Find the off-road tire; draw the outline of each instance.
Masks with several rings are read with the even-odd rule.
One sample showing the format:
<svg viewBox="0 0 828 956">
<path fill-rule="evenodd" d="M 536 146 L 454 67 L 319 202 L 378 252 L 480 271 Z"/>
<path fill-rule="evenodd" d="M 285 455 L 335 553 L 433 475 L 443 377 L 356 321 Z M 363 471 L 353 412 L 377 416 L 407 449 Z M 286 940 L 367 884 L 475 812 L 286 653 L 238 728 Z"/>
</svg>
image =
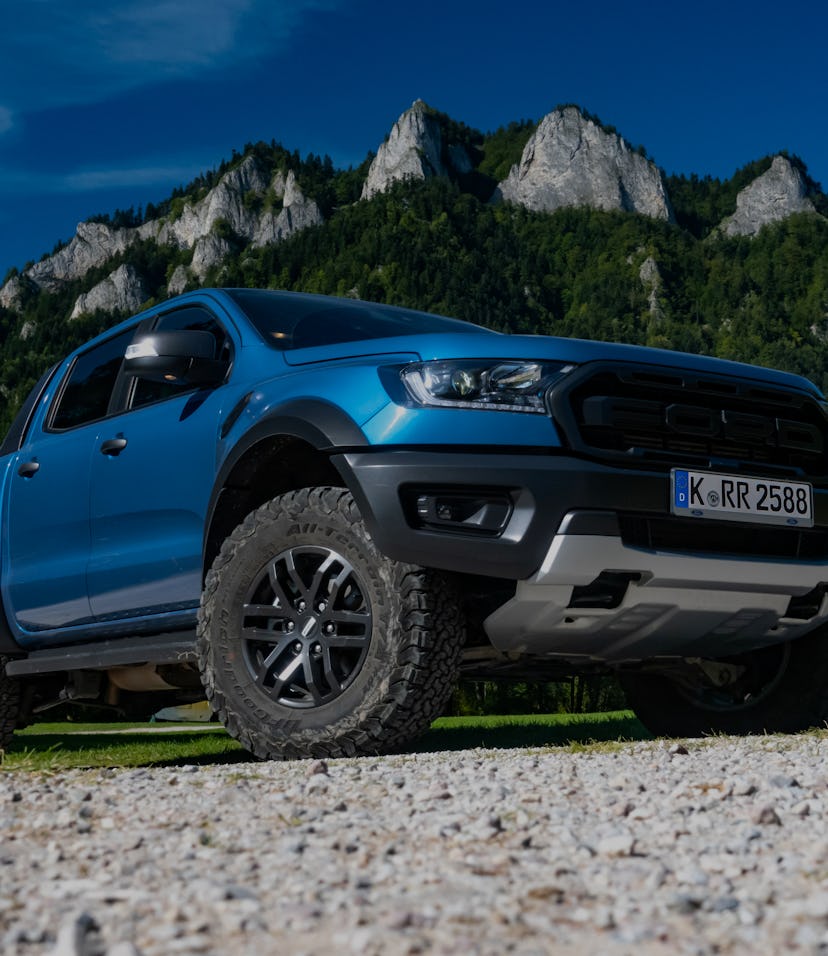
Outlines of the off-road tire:
<svg viewBox="0 0 828 956">
<path fill-rule="evenodd" d="M 0 751 L 4 751 L 11 742 L 14 731 L 18 725 L 21 707 L 21 688 L 19 679 L 8 677 L 5 672 L 5 666 L 7 658 L 0 656 Z"/>
<path fill-rule="evenodd" d="M 794 733 L 825 724 L 828 714 L 828 629 L 822 628 L 785 645 L 774 646 L 727 660 L 731 663 L 748 665 L 745 681 L 730 688 L 701 690 L 696 694 L 664 675 L 629 674 L 620 676 L 628 703 L 646 728 L 656 736 L 692 737 L 723 733 L 732 734 Z M 765 669 L 750 683 L 750 669 Z"/>
<path fill-rule="evenodd" d="M 388 559 L 375 548 L 349 491 L 339 488 L 309 488 L 281 495 L 250 514 L 226 541 L 207 576 L 200 609 L 197 646 L 200 675 L 212 708 L 231 735 L 258 758 L 269 759 L 377 754 L 401 749 L 426 730 L 442 710 L 454 685 L 464 638 L 458 600 L 446 581 L 436 572 Z M 325 628 L 357 628 L 351 660 L 332 642 L 324 646 L 325 667 L 296 688 L 285 674 L 305 675 L 313 670 L 311 647 L 320 661 Z M 341 569 L 332 587 L 329 613 L 307 608 L 305 598 L 324 608 L 317 585 L 329 566 Z M 284 632 L 290 626 L 297 662 L 272 664 L 270 659 L 285 654 Z M 310 564 L 303 584 L 293 572 L 303 560 Z M 357 625 L 332 623 L 326 613 L 342 621 L 358 620 Z M 250 635 L 263 635 L 272 643 L 259 645 Z M 334 660 L 340 670 L 328 682 Z M 342 610 L 345 598 L 356 610 Z"/>
</svg>

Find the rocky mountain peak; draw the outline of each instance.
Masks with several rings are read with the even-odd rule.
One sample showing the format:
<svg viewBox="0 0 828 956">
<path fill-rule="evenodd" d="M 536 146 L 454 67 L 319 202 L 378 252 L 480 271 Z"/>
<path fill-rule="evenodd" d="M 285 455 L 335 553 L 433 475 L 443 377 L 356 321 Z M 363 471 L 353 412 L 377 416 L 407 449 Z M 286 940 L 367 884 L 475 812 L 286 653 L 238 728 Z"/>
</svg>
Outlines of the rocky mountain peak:
<svg viewBox="0 0 828 956">
<path fill-rule="evenodd" d="M 281 201 L 281 209 L 272 206 L 261 214 L 251 239 L 253 247 L 260 247 L 278 242 L 301 230 L 324 223 L 324 218 L 316 202 L 304 195 L 293 171 L 289 170 L 286 175 L 283 171 L 276 171 L 270 186 L 271 193 Z"/>
<path fill-rule="evenodd" d="M 467 172 L 472 166 L 465 149 L 460 144 L 445 144 L 440 118 L 419 98 L 402 114 L 394 125 L 388 138 L 379 148 L 369 170 L 362 192 L 362 199 L 367 199 L 380 192 L 384 192 L 393 182 L 408 179 L 422 180 L 433 176 L 450 175 L 450 171 Z"/>
<path fill-rule="evenodd" d="M 259 223 L 256 211 L 245 203 L 245 196 L 249 193 L 262 196 L 268 188 L 268 180 L 257 159 L 252 155 L 246 157 L 240 164 L 226 173 L 201 201 L 185 204 L 179 215 L 159 223 L 155 237 L 161 243 L 176 245 L 180 248 L 194 248 L 198 240 L 208 237 L 219 221 L 226 222 L 235 234 L 251 240 Z M 153 233 L 149 223 L 141 227 L 146 233 Z"/>
<path fill-rule="evenodd" d="M 204 279 L 210 267 L 219 264 L 232 250 L 231 243 L 215 234 L 220 224 L 226 224 L 239 239 L 258 247 L 280 241 L 300 230 L 324 222 L 318 204 L 304 196 L 293 171 L 278 171 L 270 180 L 257 157 L 249 155 L 222 176 L 213 188 L 200 200 L 185 202 L 176 212 L 133 228 L 115 228 L 102 222 L 81 222 L 74 236 L 66 246 L 27 269 L 21 276 L 13 276 L 0 290 L 0 307 L 18 309 L 25 290 L 57 291 L 68 282 L 81 279 L 92 269 L 99 267 L 140 241 L 152 240 L 160 244 L 194 250 L 190 272 L 199 279 Z M 119 269 L 77 300 L 71 317 L 105 307 L 99 304 L 103 299 L 122 302 L 128 284 Z M 187 270 L 176 275 L 175 287 L 183 288 L 189 280 Z M 278 202 L 270 207 L 263 200 L 270 189 Z M 135 301 L 138 291 L 128 301 Z M 256 201 L 248 202 L 251 194 Z"/>
<path fill-rule="evenodd" d="M 584 206 L 606 210 L 623 210 L 640 213 L 658 219 L 674 221 L 662 173 L 655 164 L 631 148 L 621 136 L 606 130 L 575 107 L 555 109 L 543 119 L 525 146 L 520 162 L 513 166 L 507 178 L 497 186 L 493 199 L 514 202 L 536 211 L 550 211 L 567 206 Z"/>
<path fill-rule="evenodd" d="M 71 283 L 83 283 L 85 289 L 108 270 L 110 276 L 77 300 L 72 315 L 104 307 L 100 301 L 125 302 L 125 289 L 134 283 L 114 266 L 131 258 L 130 248 L 139 243 L 159 244 L 159 259 L 167 261 L 167 278 L 146 292 L 154 297 L 168 296 L 221 275 L 222 264 L 246 250 L 275 244 L 325 220 L 317 203 L 303 193 L 289 153 L 274 144 L 270 153 L 264 143 L 252 149 L 218 177 L 199 177 L 186 195 L 169 200 L 169 213 L 135 227 L 119 228 L 108 222 L 81 222 L 69 243 L 20 273 L 13 272 L 0 290 L 0 308 L 24 313 L 40 292 L 59 293 Z M 618 135 L 575 107 L 560 107 L 544 117 L 526 143 L 520 159 L 495 190 L 492 201 L 508 201 L 539 212 L 577 206 L 606 210 L 628 210 L 666 221 L 675 221 L 660 169 Z M 448 176 L 465 192 L 484 199 L 494 183 L 484 169 L 499 168 L 503 150 L 512 149 L 514 130 L 503 137 L 481 136 L 417 100 L 399 117 L 372 162 L 360 196 L 366 201 L 400 180 Z M 735 212 L 714 230 L 716 236 L 756 235 L 763 226 L 800 212 L 814 213 L 825 200 L 797 164 L 778 155 L 767 170 L 738 194 Z M 662 284 L 654 263 L 645 262 L 639 278 L 647 290 L 652 315 L 657 313 Z M 321 180 L 336 188 L 320 194 L 345 206 L 353 200 L 351 179 L 340 193 L 341 180 Z M 312 166 L 301 164 L 299 175 L 317 179 Z"/>
<path fill-rule="evenodd" d="M 95 268 L 126 249 L 135 241 L 132 234 L 135 230 L 115 229 L 100 222 L 80 222 L 77 227 L 75 235 L 69 243 L 52 255 L 31 266 L 23 275 L 38 287 L 47 291 L 57 291 L 64 283 L 81 278 L 91 269 Z"/>
<path fill-rule="evenodd" d="M 37 292 L 37 287 L 24 275 L 13 275 L 0 290 L 0 307 L 13 310 L 18 309 L 22 306 L 25 295 L 30 292 Z"/>
<path fill-rule="evenodd" d="M 143 280 L 134 267 L 128 264 L 122 264 L 101 282 L 94 286 L 89 292 L 81 294 L 77 299 L 70 315 L 70 320 L 96 311 L 113 312 L 135 312 L 147 298 L 147 292 Z"/>
<path fill-rule="evenodd" d="M 782 220 L 795 213 L 816 213 L 815 205 L 808 197 L 808 187 L 800 170 L 785 156 L 777 155 L 773 160 L 770 168 L 738 193 L 736 201 L 736 212 L 721 223 L 719 230 L 727 236 L 754 236 L 764 225 Z"/>
</svg>

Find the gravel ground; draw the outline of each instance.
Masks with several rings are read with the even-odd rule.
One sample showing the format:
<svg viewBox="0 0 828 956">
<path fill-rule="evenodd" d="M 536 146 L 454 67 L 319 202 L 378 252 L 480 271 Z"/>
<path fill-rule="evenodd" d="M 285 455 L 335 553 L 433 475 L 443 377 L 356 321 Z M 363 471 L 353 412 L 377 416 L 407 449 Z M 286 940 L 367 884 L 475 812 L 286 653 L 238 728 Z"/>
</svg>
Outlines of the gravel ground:
<svg viewBox="0 0 828 956">
<path fill-rule="evenodd" d="M 73 771 L 54 774 L 0 773 L 0 950 L 4 955 L 163 956 L 186 954 L 341 954 L 598 954 L 828 953 L 828 741 L 812 736 L 623 744 L 584 751 L 477 750 L 354 760 L 259 763 L 167 769 Z"/>
</svg>

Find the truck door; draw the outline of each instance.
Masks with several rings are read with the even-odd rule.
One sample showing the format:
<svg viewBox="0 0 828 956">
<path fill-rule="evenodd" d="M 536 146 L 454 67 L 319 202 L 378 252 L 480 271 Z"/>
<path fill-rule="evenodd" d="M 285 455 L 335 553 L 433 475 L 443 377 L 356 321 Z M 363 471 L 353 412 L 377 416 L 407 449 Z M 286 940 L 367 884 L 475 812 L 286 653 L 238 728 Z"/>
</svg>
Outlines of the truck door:
<svg viewBox="0 0 828 956">
<path fill-rule="evenodd" d="M 89 484 L 91 461 L 101 419 L 106 417 L 126 347 L 135 333 L 131 328 L 78 355 L 59 388 L 46 416 L 31 429 L 10 467 L 8 507 L 4 520 L 7 540 L 4 595 L 8 614 L 23 631 L 40 632 L 89 623 L 92 615 L 87 593 L 87 567 L 90 550 Z"/>
<path fill-rule="evenodd" d="M 226 387 L 199 389 L 134 378 L 127 386 L 126 411 L 108 419 L 98 436 L 97 451 L 91 458 L 91 549 L 88 582 L 92 612 L 99 621 L 173 614 L 193 617 L 200 600 L 204 525 L 216 468 L 216 448 Z M 190 304 L 162 315 L 152 331 L 199 330 L 211 332 L 215 339 L 215 357 L 230 363 L 231 343 L 223 327 L 205 307 Z"/>
</svg>

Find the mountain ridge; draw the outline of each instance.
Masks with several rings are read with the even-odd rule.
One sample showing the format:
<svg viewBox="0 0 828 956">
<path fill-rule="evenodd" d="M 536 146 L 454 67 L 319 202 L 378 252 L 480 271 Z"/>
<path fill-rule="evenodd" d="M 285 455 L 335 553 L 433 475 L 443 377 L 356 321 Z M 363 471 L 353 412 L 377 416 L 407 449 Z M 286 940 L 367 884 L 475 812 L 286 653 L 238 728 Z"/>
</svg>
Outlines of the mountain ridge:
<svg viewBox="0 0 828 956">
<path fill-rule="evenodd" d="M 560 106 L 538 122 L 522 120 L 485 135 L 417 100 L 393 126 L 386 141 L 356 169 L 336 170 L 328 158 L 299 156 L 272 142 L 255 144 L 145 212 L 119 211 L 82 222 L 71 240 L 37 262 L 9 272 L 0 290 L 0 396 L 6 397 L 5 421 L 44 365 L 123 315 L 203 284 L 256 285 L 369 298 L 458 315 L 501 329 L 633 341 L 779 365 L 828 381 L 828 219 L 828 201 L 799 159 L 783 154 L 747 164 L 728 181 L 667 176 L 641 148 L 633 149 L 615 130 L 584 111 Z M 535 203 L 532 193 L 504 197 L 504 185 L 522 175 L 542 199 L 551 182 L 532 167 L 552 145 L 545 161 L 559 176 L 552 193 L 575 202 Z M 567 167 L 559 159 L 572 142 L 590 140 L 588 148 Z M 737 212 L 741 195 L 748 227 L 726 231 L 722 224 Z M 646 182 L 655 205 L 636 205 L 635 177 Z M 754 194 L 770 196 L 768 220 L 757 219 Z M 560 193 L 568 176 L 579 188 Z M 775 202 L 791 193 L 791 208 Z M 547 143 L 538 146 L 545 121 Z"/>
<path fill-rule="evenodd" d="M 617 131 L 577 105 L 558 106 L 534 125 L 520 156 L 500 182 L 490 182 L 490 201 L 512 201 L 532 209 L 549 212 L 566 205 L 608 209 L 618 208 L 675 221 L 664 172 L 640 148 L 634 150 Z M 162 201 L 161 208 L 170 207 L 171 214 L 146 219 L 134 227 L 113 227 L 92 217 L 79 225 L 74 237 L 54 253 L 24 267 L 21 273 L 41 288 L 52 288 L 55 280 L 77 277 L 138 239 L 150 238 L 192 249 L 198 239 L 206 238 L 217 219 L 226 219 L 233 232 L 257 246 L 281 240 L 299 228 L 322 223 L 325 218 L 315 200 L 304 195 L 294 172 L 284 161 L 276 176 L 282 176 L 280 200 L 287 188 L 292 198 L 284 206 L 297 205 L 297 212 L 251 227 L 251 215 L 233 203 L 231 195 L 262 194 L 276 185 L 264 182 L 250 144 L 217 179 L 204 198 L 192 203 L 181 196 Z M 361 187 L 359 199 L 370 199 L 396 181 L 442 175 L 460 179 L 481 167 L 482 149 L 476 163 L 467 146 L 442 135 L 447 127 L 459 128 L 482 143 L 499 133 L 481 134 L 418 100 L 396 120 L 386 140 L 377 149 Z M 750 222 L 734 215 L 716 225 L 725 235 L 755 234 L 763 225 L 799 211 L 818 211 L 807 195 L 820 189 L 784 153 L 768 158 L 785 167 L 781 173 L 777 168 L 778 193 L 789 192 L 790 208 L 784 208 L 777 200 L 766 216 L 754 201 Z M 576 162 L 560 163 L 562 151 L 580 152 L 586 136 L 590 138 L 582 152 L 615 153 L 604 165 L 639 166 L 631 187 L 623 176 L 601 168 L 578 172 Z M 551 157 L 554 168 L 537 169 L 536 153 L 552 128 L 564 142 Z M 7 289 L 8 279 L 20 274 L 13 267 L 0 290 L 0 306 L 13 307 L 18 288 Z M 202 278 L 205 268 L 215 263 L 217 243 L 211 243 L 212 249 L 199 257 L 197 276 Z M 483 198 L 485 175 L 480 175 L 471 190 Z M 549 184 L 552 175 L 566 181 L 562 187 Z M 645 201 L 636 200 L 644 180 Z M 595 186 L 597 178 L 604 177 L 603 192 Z M 298 164 L 298 153 L 293 153 L 290 162 Z"/>
</svg>

